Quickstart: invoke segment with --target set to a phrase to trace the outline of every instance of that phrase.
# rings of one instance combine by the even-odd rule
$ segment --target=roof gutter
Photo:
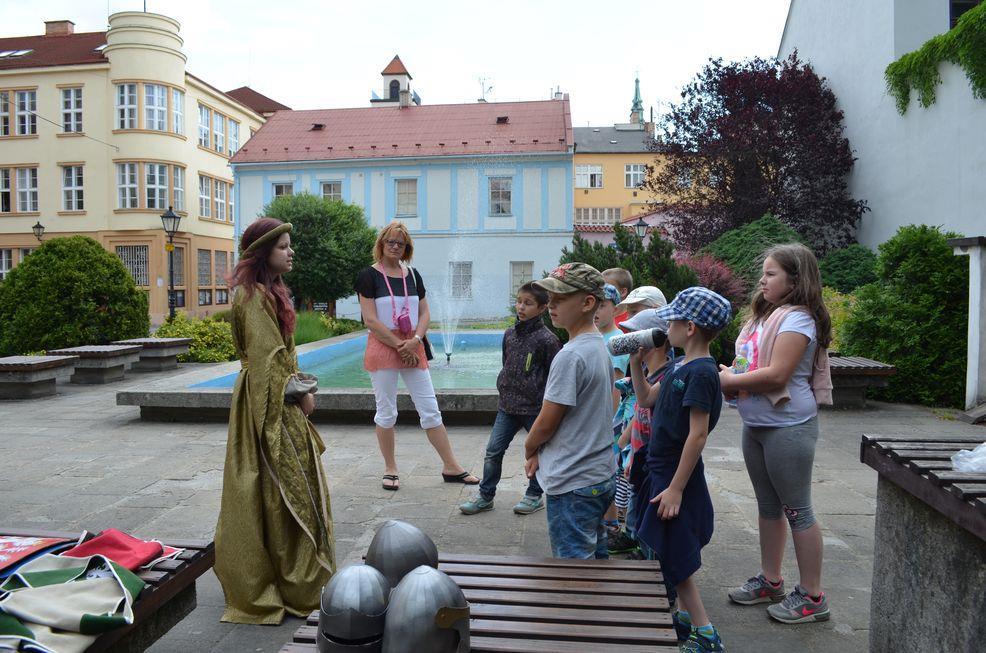
[[[501,154],[442,155],[406,157],[383,157],[365,158],[296,160],[261,162],[230,162],[230,167],[250,167],[278,165],[328,164],[344,164],[400,161],[404,162],[418,160],[424,162],[437,159],[444,160],[454,160],[511,157],[565,156],[573,154],[569,149],[556,151]]]

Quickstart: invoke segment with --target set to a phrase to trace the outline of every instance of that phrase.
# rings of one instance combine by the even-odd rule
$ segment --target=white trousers
[[[419,416],[420,426],[424,429],[433,428],[442,424],[442,419],[429,370],[417,368],[403,368],[399,369],[382,369],[369,373],[374,392],[376,405],[375,424],[384,428],[394,427],[398,416],[397,403],[397,394],[398,374],[403,379]]]

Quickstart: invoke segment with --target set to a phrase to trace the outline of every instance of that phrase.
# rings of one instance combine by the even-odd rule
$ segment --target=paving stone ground
[[[220,499],[226,432],[225,424],[162,424],[140,422],[138,408],[115,406],[115,392],[147,381],[167,378],[169,372],[138,375],[108,386],[59,385],[60,395],[42,400],[0,403],[0,458],[3,462],[3,481],[0,485],[0,525],[71,530],[115,527],[145,538],[212,538]],[[716,535],[703,553],[704,566],[697,578],[708,610],[730,651],[844,653],[867,650],[877,474],[857,461],[861,433],[929,437],[986,436],[986,429],[954,421],[954,413],[904,405],[875,404],[867,410],[822,412],[813,488],[815,508],[824,529],[825,555],[824,581],[832,607],[831,622],[788,627],[770,622],[762,608],[730,605],[725,591],[759,571],[755,503],[740,451],[740,421],[735,411],[726,409],[705,451],[706,472],[716,511]],[[470,490],[441,482],[439,461],[420,430],[403,426],[397,434],[402,488],[390,493],[380,487],[381,462],[371,425],[322,425],[336,534],[338,564],[356,562],[367,548],[375,526],[392,517],[414,522],[433,538],[441,551],[500,554],[549,555],[544,512],[520,518],[509,510],[525,488],[520,446],[509,449],[495,510],[469,518],[456,508]],[[279,627],[220,624],[223,594],[211,571],[198,582],[198,608],[149,650],[155,653],[195,651],[232,652],[277,652],[301,621],[291,618]],[[488,426],[451,427],[453,447],[465,467],[481,473]],[[784,572],[790,582],[798,578],[790,546]]]

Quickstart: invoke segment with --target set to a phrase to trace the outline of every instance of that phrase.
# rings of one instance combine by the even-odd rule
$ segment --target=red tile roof
[[[570,152],[573,144],[570,108],[567,97],[563,100],[411,106],[406,108],[381,107],[276,112],[231,160],[233,164],[279,162],[366,159],[380,158]],[[504,124],[497,124],[497,119],[504,116],[509,120]],[[322,125],[321,129],[312,129],[315,124]]]
[[[226,94],[242,104],[261,114],[270,113],[281,110],[290,110],[290,107],[282,104],[266,96],[247,86],[243,86],[226,92]]]
[[[59,36],[45,36],[41,35],[0,38],[0,51],[15,50],[34,50],[26,55],[12,58],[0,58],[0,70],[98,63],[107,63],[108,61],[101,51],[97,52],[95,48],[106,43],[106,32],[90,32]]]
[[[393,59],[381,73],[381,75],[399,75],[403,74],[408,76],[409,79],[413,79],[408,71],[400,59],[396,54]]]

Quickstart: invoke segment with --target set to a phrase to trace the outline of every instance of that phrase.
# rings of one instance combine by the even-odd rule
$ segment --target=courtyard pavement
[[[0,460],[4,461],[0,491],[0,525],[67,530],[117,528],[145,538],[212,538],[219,507],[227,425],[142,423],[137,408],[115,406],[115,392],[149,381],[168,378],[167,372],[139,375],[104,387],[60,385],[60,395],[42,400],[0,403]],[[731,652],[848,652],[867,650],[877,474],[857,461],[861,433],[926,437],[986,436],[986,429],[954,421],[954,413],[904,405],[874,404],[867,410],[823,411],[813,486],[815,508],[823,527],[825,547],[824,582],[832,608],[831,622],[789,627],[770,622],[763,608],[730,605],[725,591],[759,571],[755,503],[740,451],[740,421],[735,411],[726,409],[705,450],[706,472],[716,511],[716,534],[703,553],[704,566],[697,578],[708,610]],[[457,507],[470,490],[441,482],[439,460],[418,428],[398,427],[398,453],[402,485],[399,492],[385,492],[380,485],[381,463],[371,425],[320,425],[328,449],[324,457],[329,478],[339,566],[357,561],[366,550],[376,526],[388,518],[400,518],[418,525],[434,539],[440,551],[550,556],[544,512],[520,518],[509,510],[525,488],[520,445],[509,449],[495,511],[471,517],[462,516]],[[190,651],[239,652],[276,652],[302,621],[291,618],[279,627],[221,625],[222,591],[211,571],[198,582],[198,608],[149,650],[157,653]],[[488,426],[451,427],[454,450],[466,468],[481,473]],[[793,553],[789,548],[784,571],[789,583],[797,582]]]

